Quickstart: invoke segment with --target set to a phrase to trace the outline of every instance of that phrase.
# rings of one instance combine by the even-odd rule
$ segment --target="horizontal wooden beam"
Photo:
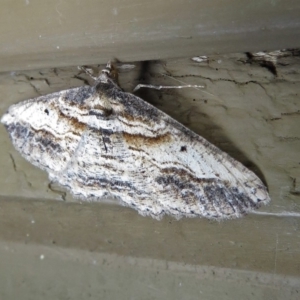
[[[111,58],[117,58],[125,62],[130,61],[152,60],[209,54],[279,49],[300,46],[300,26],[299,18],[300,8],[298,1],[288,0],[281,1],[241,0],[215,0],[211,1],[203,0],[155,0],[151,1],[131,0],[100,1],[96,0],[76,1],[67,0],[61,1],[53,1],[25,0],[27,1],[6,1],[1,4],[0,17],[0,71],[5,71],[76,65],[81,64],[104,63]]]

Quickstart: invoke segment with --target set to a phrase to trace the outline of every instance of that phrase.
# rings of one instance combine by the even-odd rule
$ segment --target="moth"
[[[113,66],[109,63],[94,80],[93,86],[83,86],[66,90],[27,100],[11,106],[1,120],[8,132],[15,148],[32,164],[48,172],[50,180],[59,184],[69,190],[74,196],[86,201],[101,201],[102,197],[114,196],[123,204],[136,210],[142,215],[160,219],[166,214],[176,217],[205,217],[209,219],[230,219],[239,217],[269,202],[270,198],[265,186],[257,176],[237,161],[163,112],[133,94],[125,92],[118,86]]]

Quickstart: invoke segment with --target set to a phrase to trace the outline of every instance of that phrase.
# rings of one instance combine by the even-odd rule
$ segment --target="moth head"
[[[106,66],[105,68],[100,71],[99,76],[97,82],[106,83],[110,83],[111,81],[116,85],[118,86],[118,75],[117,68],[109,61]]]

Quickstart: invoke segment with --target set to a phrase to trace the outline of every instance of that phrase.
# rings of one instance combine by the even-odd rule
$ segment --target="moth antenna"
[[[222,103],[223,102],[220,98],[213,94],[208,92],[209,91],[201,90],[201,92],[211,96],[215,98],[218,102]],[[171,78],[171,79],[183,84],[187,84],[186,83],[178,79],[173,77],[166,74],[160,73],[162,75],[166,77]],[[204,87],[205,86],[201,87],[204,88]]]
[[[139,84],[134,88],[133,92],[135,92],[141,88],[150,88],[158,90],[165,89],[173,89],[190,88],[204,88],[204,86],[200,85],[189,85],[171,86],[161,86],[163,85],[157,86],[149,84]]]
[[[97,77],[93,76],[93,70],[90,68],[83,66],[78,66],[77,68],[81,71],[85,73],[94,80],[97,80]]]

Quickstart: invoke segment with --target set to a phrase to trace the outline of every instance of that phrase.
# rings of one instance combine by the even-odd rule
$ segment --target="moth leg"
[[[135,92],[141,88],[150,88],[158,90],[165,89],[173,89],[190,88],[204,88],[204,86],[198,85],[190,85],[172,86],[157,86],[149,84],[139,84],[134,88],[133,92]]]
[[[77,68],[85,73],[90,77],[95,80],[97,80],[97,77],[94,77],[93,74],[94,73],[92,69],[90,68],[88,68],[84,66],[78,66]]]

